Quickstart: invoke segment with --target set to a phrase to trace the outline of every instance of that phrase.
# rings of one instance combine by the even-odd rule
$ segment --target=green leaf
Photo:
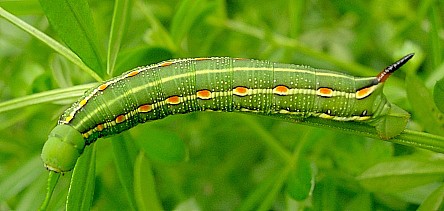
[[[102,81],[101,77],[99,76],[87,66],[83,63],[77,55],[67,48],[47,35],[13,15],[9,13],[0,7],[0,16],[1,16],[10,22],[28,33],[41,41],[54,50],[62,55],[69,60],[75,64],[90,75],[97,81]]]
[[[133,180],[128,178],[134,178],[133,173],[134,172],[133,165],[127,165],[133,163],[134,163],[136,153],[134,145],[136,145],[130,140],[126,140],[122,138],[116,138],[119,137],[124,137],[122,136],[116,136],[118,137],[113,137],[112,141],[112,145],[114,157],[115,165],[116,163],[117,172],[120,182],[123,187],[123,191],[128,200],[130,207],[135,210],[136,206],[136,202],[134,197]]]
[[[414,116],[420,121],[426,131],[439,135],[444,136],[444,119],[433,101],[430,93],[428,89],[424,85],[416,76],[412,75],[408,75],[406,78],[406,82],[407,96],[409,101],[412,106],[414,112]]]
[[[436,107],[442,112],[440,113],[444,113],[444,78],[435,83],[433,94]]]
[[[374,208],[372,205],[372,198],[370,194],[366,193],[363,193],[359,194],[351,200],[350,201],[347,205],[345,210],[351,210],[370,211],[374,209]]]
[[[132,137],[136,140],[139,145],[146,153],[149,158],[154,160],[163,162],[168,163],[177,163],[185,160],[187,156],[186,148],[184,142],[175,134],[165,130],[148,127],[141,130],[131,130]]]
[[[96,145],[91,145],[86,147],[83,154],[79,158],[73,171],[72,177],[67,200],[66,205],[66,210],[90,210],[91,208],[94,193],[95,181],[95,159],[96,155],[95,148]]]
[[[144,153],[142,151],[138,156],[135,163],[134,172],[134,193],[137,204],[138,210],[150,210],[157,211],[164,210],[162,207],[156,192],[156,184],[150,163],[145,157]]]
[[[434,191],[423,201],[418,209],[418,211],[438,210],[443,210],[444,208],[444,184],[443,184]]]
[[[444,162],[441,160],[421,160],[409,158],[400,158],[398,159],[377,164],[367,170],[357,177],[357,178],[363,186],[369,190],[376,192],[391,193],[395,193],[399,191],[403,191],[415,187],[433,182],[442,180],[444,177]]]
[[[114,68],[115,64],[120,48],[123,37],[127,29],[128,23],[130,19],[133,2],[132,0],[116,0],[114,6],[114,10],[112,22],[111,26],[110,37],[108,45],[107,64],[107,75],[113,75]]]
[[[91,12],[87,0],[40,0],[40,3],[50,24],[54,29],[62,40],[66,43],[66,45],[78,55],[84,63],[98,73],[103,75],[102,58],[100,54],[97,36]]]
[[[0,1],[0,6],[7,10],[12,12],[17,15],[24,15],[37,14],[41,14],[41,11],[39,7],[40,6],[38,1],[36,0],[16,0],[12,1]]]
[[[45,199],[40,208],[40,210],[46,210],[48,206],[53,193],[61,174],[60,173],[56,173],[52,171],[49,172],[49,173],[47,185],[47,191]]]
[[[297,163],[295,168],[291,170],[288,176],[286,184],[287,186],[287,192],[292,198],[296,200],[301,201],[307,198],[312,191],[314,187],[314,180],[310,163],[306,159],[298,159],[298,163]]]

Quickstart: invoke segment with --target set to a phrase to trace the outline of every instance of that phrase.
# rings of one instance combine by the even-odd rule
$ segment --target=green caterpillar
[[[384,81],[396,70],[412,58],[414,54],[408,54],[382,71],[375,77],[355,77],[335,72],[290,64],[283,64],[256,60],[229,58],[201,58],[172,60],[145,67],[136,68],[101,84],[97,87],[87,91],[84,96],[67,109],[58,121],[58,125],[52,130],[43,148],[41,156],[47,169],[57,172],[65,172],[73,169],[78,158],[82,153],[86,145],[92,144],[98,138],[116,134],[129,129],[140,123],[163,118],[169,115],[186,113],[196,111],[237,111],[254,113],[299,121],[311,116],[339,121],[362,121],[374,126],[382,139],[390,139],[403,131],[409,119],[409,113],[388,102],[382,92]]]

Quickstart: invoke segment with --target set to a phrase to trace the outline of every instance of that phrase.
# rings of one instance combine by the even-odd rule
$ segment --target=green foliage
[[[440,80],[435,84],[433,93],[435,104],[437,107],[441,112],[442,113],[444,113],[444,78]]]
[[[98,41],[91,12],[88,4],[86,0],[40,0],[40,4],[50,24],[54,29],[57,34],[70,49],[79,56],[86,65],[102,75],[102,57],[98,48]]]
[[[36,210],[43,204],[48,210],[73,209],[121,209],[246,210],[404,210],[409,209],[438,210],[443,208],[443,155],[420,148],[444,152],[442,79],[444,75],[442,28],[444,6],[438,1],[381,0],[367,1],[234,1],[210,0],[158,1],[60,1],[32,0],[28,1],[0,1],[0,64],[2,76],[0,82],[0,210]],[[40,159],[41,149],[61,113],[88,88],[105,78],[113,77],[133,67],[150,64],[171,58],[186,57],[224,56],[264,59],[279,62],[302,64],[363,76],[373,76],[389,64],[410,52],[416,52],[415,57],[387,80],[384,91],[390,101],[412,114],[407,130],[390,142],[379,141],[375,129],[358,124],[339,123],[335,125],[327,124],[321,119],[309,119],[303,123],[314,127],[255,116],[232,113],[197,113],[173,116],[133,128],[130,132],[99,140],[86,148],[74,171],[58,177],[52,173],[48,184],[48,174]],[[58,182],[50,200],[45,200],[48,185]]]

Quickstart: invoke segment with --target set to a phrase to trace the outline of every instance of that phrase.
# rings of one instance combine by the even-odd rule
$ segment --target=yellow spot
[[[84,99],[79,102],[79,106],[82,107],[85,105],[86,105],[87,101],[88,100]]]
[[[197,94],[196,94],[199,99],[211,99],[211,92],[208,90],[201,90],[197,91]]]
[[[329,88],[319,88],[316,93],[318,95],[324,97],[332,97],[333,95],[333,90]]]
[[[138,112],[145,113],[143,112],[148,112],[152,110],[152,106],[148,104],[144,104],[146,105],[142,105],[138,107]]]
[[[117,124],[125,121],[126,119],[127,118],[123,115],[120,115],[116,117],[115,121]]]
[[[70,115],[65,118],[65,122],[69,123],[73,118],[73,117],[74,116]]]
[[[235,87],[233,90],[233,94],[236,95],[240,96],[244,96],[248,95],[248,88],[246,87],[237,86],[239,87]]]
[[[278,85],[280,86],[276,86],[273,90],[274,95],[275,94],[282,95],[287,95],[289,91],[289,88],[285,86],[281,85]]]
[[[175,105],[180,103],[180,97],[178,96],[172,96],[166,99],[166,102],[170,104]]]

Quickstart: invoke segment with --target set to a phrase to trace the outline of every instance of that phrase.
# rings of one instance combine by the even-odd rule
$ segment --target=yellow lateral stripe
[[[327,114],[323,113],[309,112],[299,112],[289,111],[284,109],[280,109],[282,110],[271,111],[271,113],[276,113],[292,115],[302,115],[315,116],[326,119],[330,119],[338,121],[363,121],[367,120],[371,118],[370,116],[352,116],[348,117],[334,116]],[[121,122],[116,122],[117,120],[115,117],[115,119],[104,123],[100,123],[93,128],[81,134],[86,138],[95,132],[101,131],[109,127],[113,127]],[[139,111],[139,107],[125,114],[118,115],[118,117],[123,116],[127,120],[140,113],[147,113]],[[153,104],[150,104],[151,108],[149,112],[153,111],[157,108],[170,104],[167,99],[163,100]],[[197,95],[187,95],[189,96],[180,97],[180,104],[193,100],[198,99]],[[212,98],[216,96],[219,97],[224,96],[228,96],[232,95],[232,91],[228,91],[224,92],[212,92],[211,95]],[[260,94],[269,93],[272,89],[256,89],[255,94]],[[261,111],[255,110],[250,110],[246,108],[241,108],[240,111],[257,113]],[[303,90],[298,92],[292,92],[295,93],[300,93],[304,92]],[[249,95],[253,93],[250,88]],[[81,124],[87,120],[82,120]],[[307,89],[305,91],[310,91],[314,91]]]
[[[346,78],[357,80],[355,77],[346,75],[340,74],[321,72],[316,72],[316,70],[310,70],[289,68],[259,67],[232,67],[234,68],[218,69],[209,69],[197,70],[193,72],[189,72],[181,74],[171,76],[159,79],[138,87],[133,88],[127,92],[111,101],[110,100],[110,104],[114,104],[116,102],[121,100],[130,94],[139,92],[146,89],[146,88],[155,86],[159,84],[165,83],[173,80],[205,74],[214,74],[227,73],[233,71],[265,71],[288,72],[309,74],[323,76]],[[158,64],[130,71],[122,75],[104,83],[107,87],[122,80],[126,78],[134,76],[138,74],[131,74],[135,71],[138,71],[139,73],[150,70],[155,68],[167,66],[171,65],[175,63],[186,61],[198,61],[203,59],[201,58],[194,59],[179,59],[170,61],[166,61]],[[87,96],[83,99],[84,103],[80,104],[74,109],[72,111],[68,117],[70,116],[74,117],[77,112],[96,94],[104,89],[100,88],[104,85],[102,84],[95,89]],[[337,95],[332,96],[343,96],[347,97],[353,93],[349,93],[341,92],[337,91]],[[67,118],[61,121],[61,123],[67,124],[74,118]],[[213,59],[212,57],[207,59]],[[274,65],[276,63],[270,63]],[[311,90],[307,93],[309,93],[313,90]],[[362,78],[357,78],[360,80]]]
[[[162,106],[170,104],[175,105],[181,104],[192,100],[199,99],[196,91],[196,94],[185,96],[179,96],[179,103],[173,104],[169,102],[169,97],[161,101],[157,102],[153,104],[144,104],[146,105],[150,105],[151,107],[150,111]],[[289,89],[287,96],[299,94],[317,95],[316,90],[308,89]],[[273,89],[248,89],[246,96],[258,94],[269,94],[273,92]],[[211,92],[211,96],[207,99],[213,99],[217,97],[222,97],[234,95],[233,91],[229,91]],[[355,93],[349,93],[338,91],[333,91],[332,96],[342,96],[348,98],[355,98]],[[138,106],[136,109],[128,113],[123,115],[128,119],[138,113],[145,113],[140,111]],[[341,121],[358,120],[360,119],[348,119],[351,117],[342,117],[332,116],[332,120],[333,119]],[[96,115],[100,112],[100,109],[104,106],[100,106],[95,110],[90,112],[89,117]],[[103,123],[103,127],[106,128],[109,126],[113,126],[117,123],[113,120],[106,123]],[[79,122],[78,125],[82,125],[89,120],[89,118],[85,118]],[[293,114],[294,112],[287,111],[288,114]],[[346,118],[345,120],[337,119],[335,118]],[[312,112],[307,112],[310,113],[316,114],[318,113]],[[272,93],[278,95],[280,94],[274,93]],[[305,111],[301,113],[306,113]],[[319,116],[323,118],[323,116]]]

